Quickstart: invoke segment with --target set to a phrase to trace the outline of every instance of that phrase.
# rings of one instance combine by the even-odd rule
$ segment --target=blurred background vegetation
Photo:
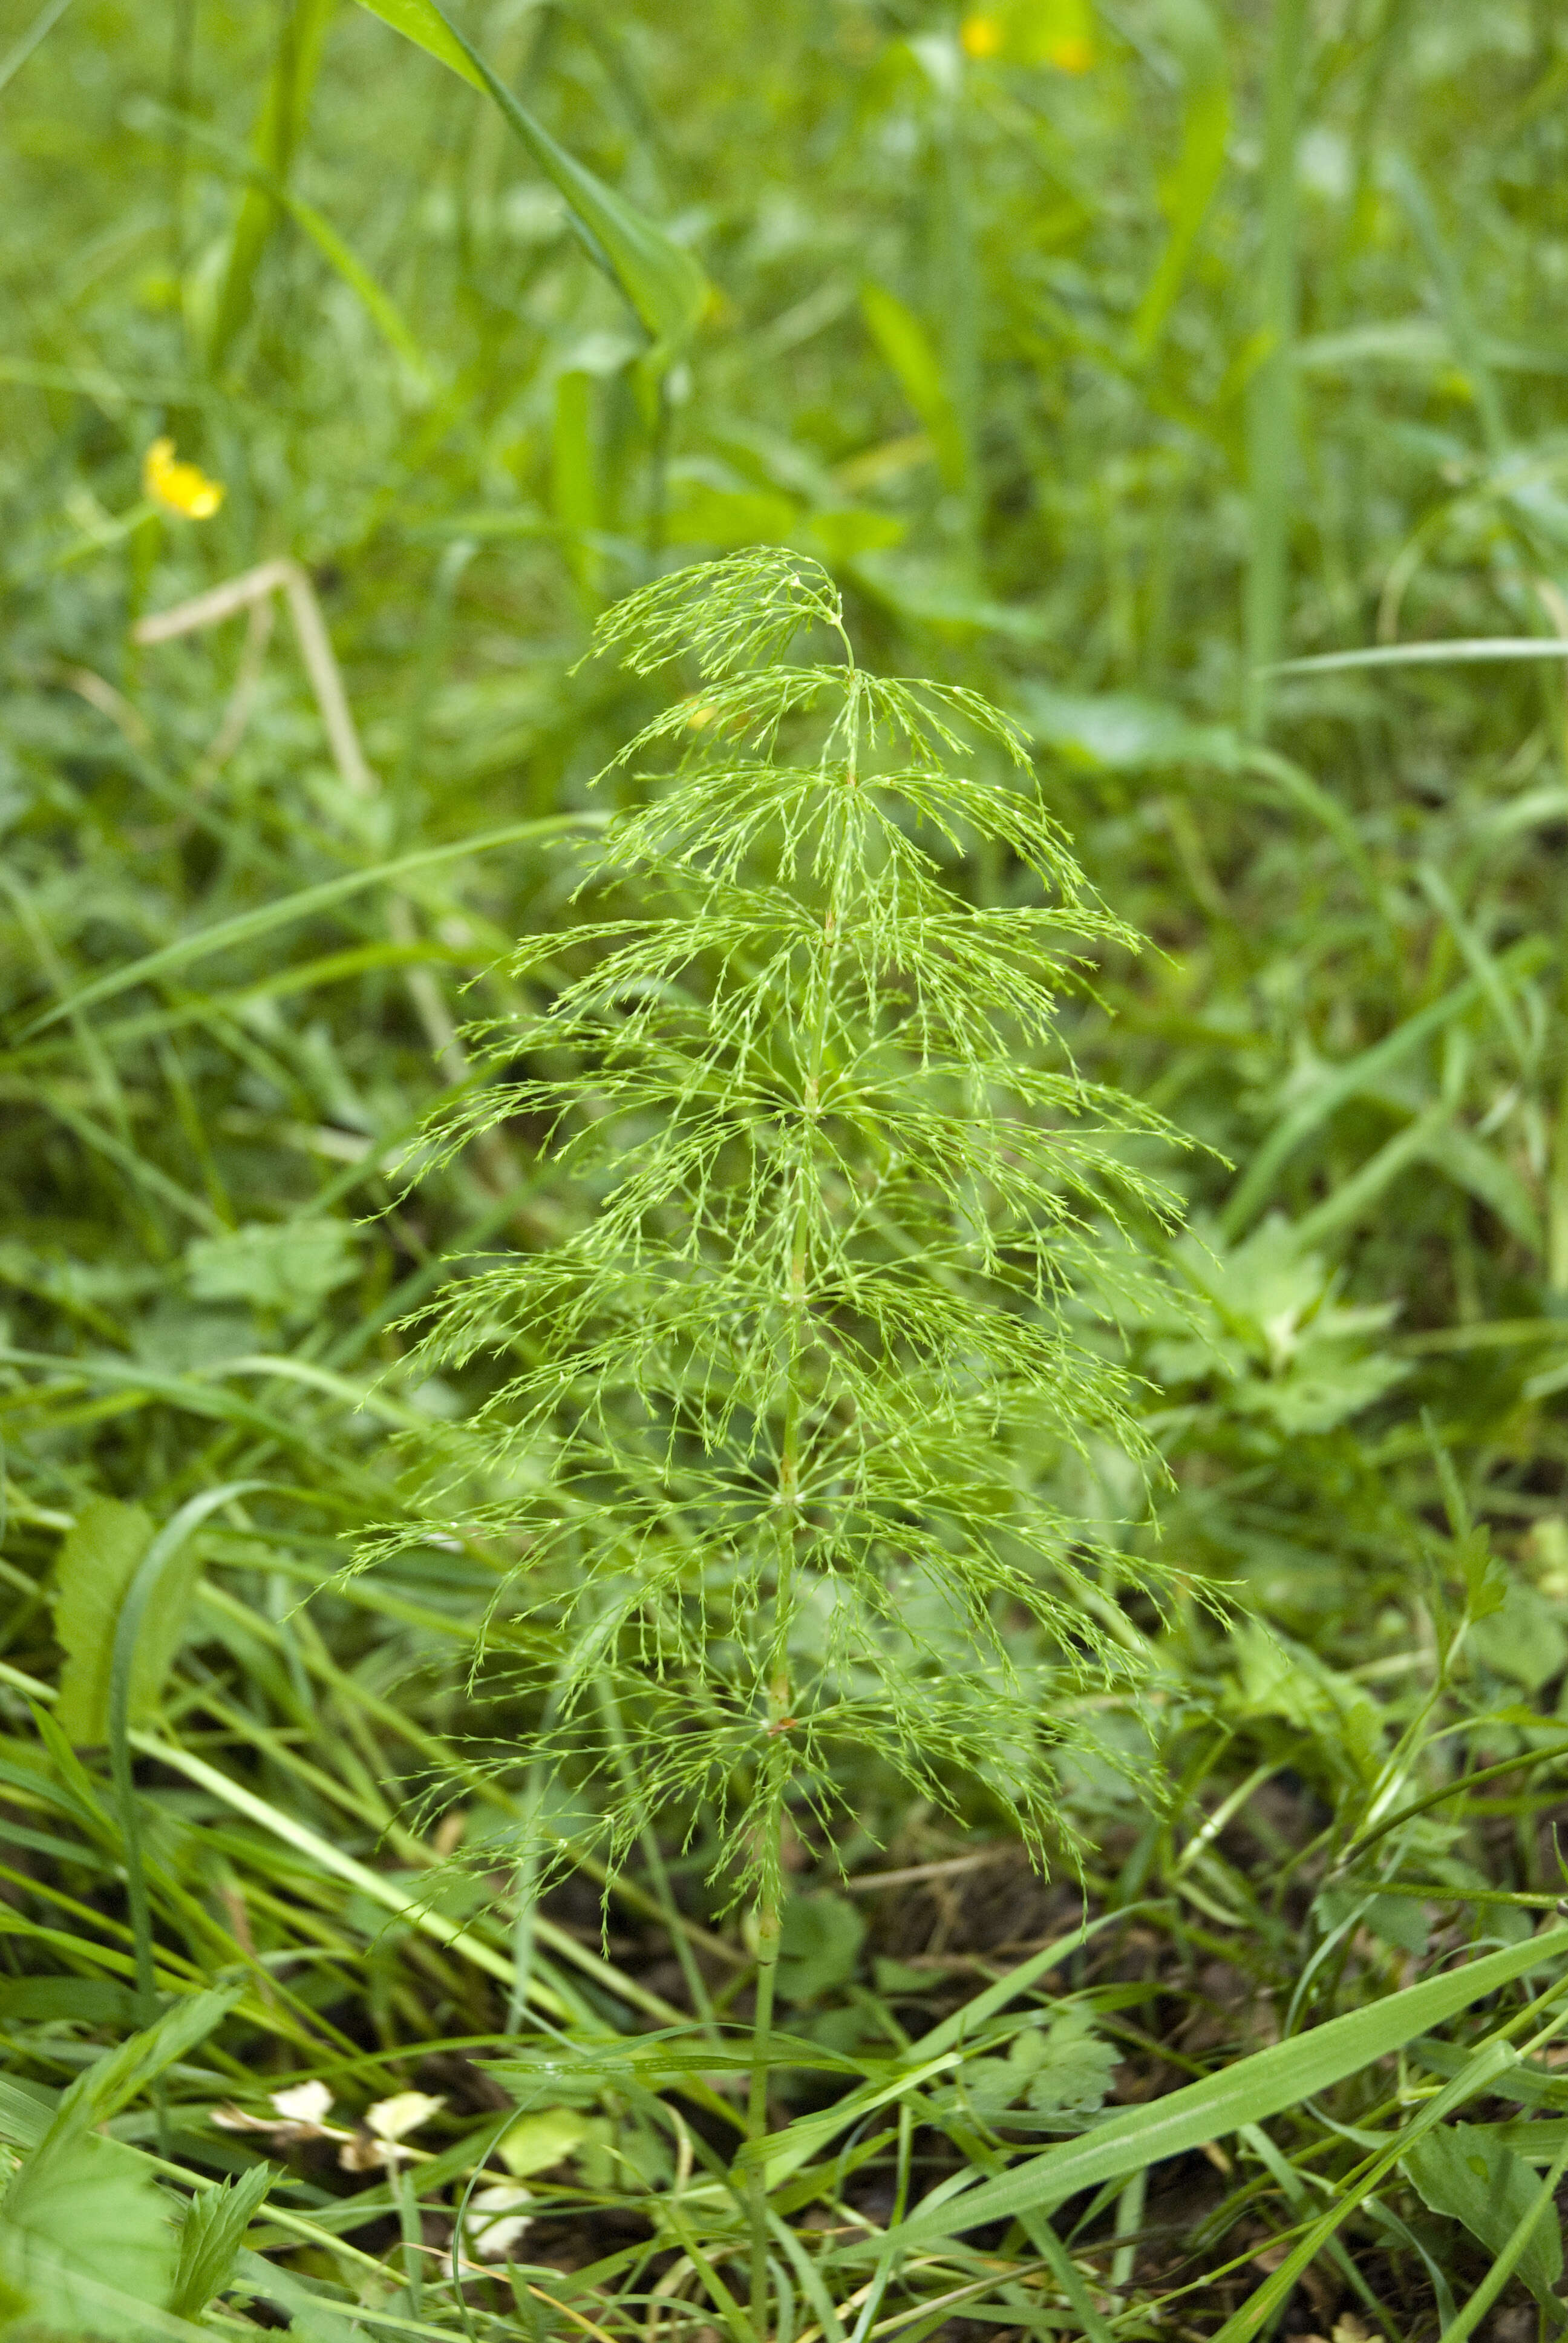
[[[1084,1070],[1146,1100],[1204,1142],[1180,1171],[1197,1233],[1170,1258],[1189,1307],[1127,1327],[1173,1481],[1154,1507],[1111,1459],[1020,1463],[1194,1587],[1222,1582],[1240,1601],[1223,1634],[1197,1604],[1121,1615],[1162,1691],[1141,1724],[1112,1704],[1105,1756],[1151,1762],[1171,1795],[1156,1811],[1109,1761],[1071,1776],[1095,1911],[1141,1916],[1071,1971],[1126,2100],[1224,2063],[1285,2023],[1359,2006],[1467,1942],[1511,1944],[1562,1891],[1552,1783],[1568,1714],[1568,751],[1563,669],[1554,659],[1272,671],[1277,662],[1405,642],[1568,637],[1568,26],[1553,0],[487,0],[462,25],[550,135],[694,257],[711,291],[689,340],[649,364],[648,333],[495,107],[364,10],[327,0],[7,7],[0,95],[0,1742],[15,1844],[5,1859],[0,2037],[34,2094],[59,2088],[130,2027],[137,1929],[115,1799],[106,1655],[121,1594],[154,1527],[184,1521],[179,1588],[165,1587],[160,1645],[126,1693],[161,1986],[251,1982],[244,2016],[167,2085],[175,2105],[116,2119],[197,2169],[248,2159],[208,2123],[215,2096],[326,2074],[350,2122],[416,2085],[442,2101],[427,2174],[432,2207],[494,2128],[497,2085],[451,2047],[503,2036],[528,1981],[509,1905],[475,1918],[489,1965],[451,1951],[484,1861],[431,1905],[419,1883],[466,1838],[482,1850],[555,1792],[503,1771],[437,1820],[431,1784],[505,1745],[519,1721],[467,1676],[473,1623],[496,1589],[485,1557],[436,1544],[341,1583],[357,1536],[409,1499],[424,1428],[461,1418],[482,1394],[461,1378],[415,1381],[392,1323],[467,1261],[549,1242],[591,1208],[521,1131],[404,1191],[394,1176],[444,1081],[462,1078],[452,1023],[511,998],[496,961],[512,940],[563,921],[593,776],[658,703],[604,663],[578,669],[594,616],[659,568],[759,541],[824,560],[867,664],[976,686],[1013,713],[1038,749],[1038,784],[1107,902],[1157,949],[1107,956],[1070,1041]],[[902,1805],[868,1762],[849,1870],[921,1875],[868,1896],[802,1843],[794,1976],[799,2024],[843,2047],[951,2008],[1081,1907],[1070,1864],[1048,1889],[1020,1870],[948,1872],[990,1843]],[[1090,2316],[1062,2293],[1050,2321],[1143,2333],[1148,2304],[1209,2332],[1386,2084],[1362,2077],[1335,2114],[1302,2115],[1274,2162],[1191,2159],[1114,2209],[1090,2208]],[[699,1859],[654,1852],[614,1911],[607,1950],[588,1872],[521,1951],[607,2023],[687,2007],[693,1946],[744,1992],[743,1940],[717,1950]],[[1444,2288],[1485,2267],[1484,2243],[1425,2194],[1349,2228],[1285,2331],[1437,2331]],[[319,2163],[281,2193],[371,2259],[334,2263],[318,2239],[287,2265],[346,2301],[457,2332],[462,2290],[413,2280],[418,2208],[387,2161]],[[648,2121],[595,2101],[546,2170],[558,2200],[534,2243],[598,2320]],[[165,638],[146,626],[269,561],[278,590]],[[1332,1854],[1469,1771],[1504,1768],[1428,1809],[1330,1880]],[[1019,898],[1000,857],[957,880],[978,901]],[[146,468],[161,437],[223,496]]]

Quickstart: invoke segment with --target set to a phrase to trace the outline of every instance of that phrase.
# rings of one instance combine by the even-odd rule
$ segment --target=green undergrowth
[[[1568,1741],[1568,1055],[1562,911],[1568,838],[1565,28],[1548,0],[798,1],[674,11],[625,0],[121,6],[52,0],[2,25],[0,704],[0,2333],[34,2339],[246,2334],[807,2343],[1557,2335],[1568,2116],[1560,1828]]]

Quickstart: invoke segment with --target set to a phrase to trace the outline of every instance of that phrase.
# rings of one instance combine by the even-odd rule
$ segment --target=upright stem
[[[809,1048],[803,1071],[801,1155],[789,1266],[787,1382],[777,1498],[777,1574],[767,1689],[768,1752],[759,1788],[759,1827],[770,1835],[756,1915],[758,1968],[747,2129],[755,2157],[748,2187],[751,2242],[750,2301],[752,2325],[759,2343],[767,2333],[768,2185],[765,2164],[757,2149],[767,2132],[771,2039],[783,1908],[782,1836],[789,1769],[787,1735],[794,1721],[789,1643],[798,1563],[801,1432],[812,1196],[806,1165],[818,1123],[834,966],[839,952],[846,857],[841,852],[832,876],[819,947],[819,974]],[[853,789],[858,778],[859,705],[853,658],[845,641],[849,662],[847,689],[849,719],[844,785]]]
[[[1264,236],[1260,275],[1261,326],[1268,345],[1253,380],[1249,402],[1248,430],[1251,546],[1246,589],[1247,710],[1249,729],[1257,736],[1266,729],[1272,683],[1266,670],[1279,658],[1286,608],[1295,403],[1294,357],[1298,301],[1296,164],[1307,35],[1307,0],[1274,0],[1271,49],[1268,78],[1264,167]]]

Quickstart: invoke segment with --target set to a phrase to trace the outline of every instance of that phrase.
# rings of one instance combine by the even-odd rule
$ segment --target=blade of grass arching
[[[137,1149],[105,1129],[91,1115],[73,1106],[56,1091],[41,1084],[33,1086],[31,1101],[44,1113],[70,1130],[90,1150],[111,1162],[127,1183],[166,1204],[182,1219],[197,1226],[205,1234],[222,1234],[224,1226],[206,1200],[195,1197]]]
[[[1546,1748],[1523,1752],[1518,1755],[1471,1773],[1411,1802],[1359,1835],[1349,1845],[1334,1867],[1336,1875],[1372,1846],[1410,1820],[1452,1797],[1463,1795],[1486,1782],[1523,1772],[1549,1762],[1568,1757],[1568,1744],[1559,1744]]]
[[[1299,2214],[1309,2199],[1308,2181],[1259,2126],[1241,2126],[1238,2137],[1266,2167],[1292,2209]],[[1379,2322],[1384,2323],[1384,2313],[1365,2277],[1347,2251],[1341,2238],[1334,2238],[1329,2249],[1329,2259]],[[1332,2195],[1333,2184],[1315,2173],[1310,2177],[1314,2187]],[[1442,2278],[1429,2262],[1429,2273]],[[1412,2250],[1422,2250],[1411,2240]]]
[[[417,339],[398,307],[325,216],[294,191],[256,156],[237,149],[198,120],[174,115],[169,107],[144,99],[126,110],[130,127],[166,139],[177,136],[187,148],[195,146],[206,158],[208,169],[238,182],[296,221],[357,298],[416,386],[427,394],[431,387],[430,369]]]
[[[1460,270],[1441,229],[1427,189],[1409,156],[1398,151],[1385,157],[1384,175],[1406,212],[1434,281],[1457,363],[1471,391],[1488,455],[1495,461],[1506,456],[1512,444],[1496,381],[1487,358]]]
[[[1125,1924],[1147,1907],[1135,1904],[1104,1915],[1046,1946],[912,2043],[900,2062],[905,2071],[894,2081],[854,2090],[829,2109],[800,2117],[771,2134],[756,2150],[742,2150],[742,2156],[763,2155],[770,2190],[791,2177],[837,2137],[935,2076],[947,2072],[967,2055],[963,2043],[1012,2001],[1103,1929]]]
[[[1568,1927],[1410,1987],[1237,2062],[1202,2081],[1109,2119],[1088,2135],[1028,2157],[1004,2177],[970,2187],[928,2214],[918,2207],[901,2232],[901,2243],[915,2247],[980,2224],[1017,2217],[1024,2209],[1050,2210],[1065,2199],[1282,2112],[1367,2066],[1503,1986],[1568,1954]],[[1485,2071],[1494,2078],[1514,2055],[1499,2042]]]
[[[348,1883],[373,1900],[503,1983],[510,1982],[510,1963],[488,1943],[423,1906],[418,1899],[328,1843],[317,1834],[188,1752],[146,1732],[132,1730],[127,1736],[130,1746],[180,1773],[302,1855],[321,1870]],[[568,2017],[592,2025],[591,2014],[540,1981],[534,1986],[533,1998],[557,2018]]]
[[[1181,51],[1186,86],[1181,150],[1167,202],[1169,226],[1165,244],[1133,319],[1132,342],[1140,361],[1146,365],[1156,354],[1168,319],[1182,287],[1223,169],[1231,117],[1231,96],[1223,34],[1207,0],[1168,0],[1164,25]]]
[[[712,2003],[689,1939],[680,1926],[673,1892],[655,1831],[645,1826],[638,1838],[658,1905],[689,1995],[693,2009],[711,2038],[717,2039]],[[611,1684],[602,1672],[594,1679],[594,1693],[618,1775],[628,1794],[634,1785],[634,1772],[620,1711]]]
[[[1523,1074],[1531,1072],[1529,1043],[1513,1001],[1498,970],[1495,959],[1462,910],[1443,874],[1431,861],[1422,861],[1415,872],[1421,886],[1451,930],[1471,971],[1485,987],[1493,1014]]]
[[[241,1482],[208,1491],[188,1502],[153,1539],[126,1593],[114,1630],[107,1722],[111,1777],[125,1853],[128,1903],[134,1938],[138,2024],[151,2026],[157,2010],[151,1914],[129,1745],[132,1683],[142,1625],[150,1605],[160,1593],[171,1564],[178,1558],[187,1539],[208,1515],[259,1484]],[[161,2093],[154,2094],[162,2151],[167,2153],[166,2112]]]
[[[431,370],[424,353],[400,309],[324,215],[302,198],[285,189],[277,190],[277,199],[355,295],[396,357],[403,363],[415,387],[427,396],[432,387]]]
[[[1557,638],[1482,637],[1382,645],[1278,662],[1271,670],[1275,676],[1310,675],[1363,669],[1516,661],[1568,659],[1568,642]]]
[[[416,850],[286,895],[188,936],[108,973],[24,1028],[23,1040],[57,1021],[138,985],[160,979],[219,952],[252,943],[374,887],[394,885],[403,878],[513,845],[564,837],[575,830],[602,828],[607,817],[594,813],[568,813],[531,819],[454,841]]]
[[[347,1881],[426,1934],[459,1953],[497,1979],[509,1985],[512,1974],[510,1960],[485,1940],[433,1912],[414,1897],[186,1751],[135,1732],[129,1737],[135,1746],[181,1771],[325,1869]],[[554,1947],[604,1991],[668,2025],[683,2026],[689,2022],[681,2012],[579,1945],[562,1929],[551,1929]],[[530,1996],[556,2016],[567,2016],[599,2035],[610,2031],[558,1976],[553,1983],[534,1985]]]
[[[252,141],[257,161],[267,181],[286,183],[318,74],[327,26],[336,0],[285,0],[285,11],[268,83]],[[216,370],[251,317],[256,275],[264,253],[278,221],[280,207],[274,195],[252,186],[241,200],[214,316],[208,351],[209,362]]]
[[[70,0],[45,0],[45,4],[28,28],[0,60],[0,93],[5,90],[59,20],[70,4]]]
[[[1334,2203],[1310,2226],[1275,2271],[1221,2326],[1212,2343],[1248,2343],[1276,2313],[1306,2271],[1363,2199],[1392,2174],[1413,2144],[1505,2073],[1512,2056],[1505,2044],[1494,2040],[1474,2055],[1464,2071],[1436,2094],[1381,2154],[1368,2159],[1358,2175],[1342,2185]],[[1528,2229],[1519,2242],[1520,2251],[1528,2237]]]
[[[65,1360],[55,1354],[30,1353],[0,1344],[0,1363],[41,1370],[72,1383],[99,1384],[126,1394],[128,1405],[162,1402],[192,1414],[246,1429],[292,1453],[301,1452],[316,1465],[327,1462],[332,1478],[381,1514],[395,1499],[386,1483],[340,1456],[323,1453],[319,1433],[307,1425],[293,1423],[226,1391],[221,1383],[194,1375],[168,1373],[101,1356]]]
[[[99,1038],[85,1020],[72,1018],[72,1038],[88,1069],[119,1140],[128,1144],[132,1136],[131,1116],[108,1044]],[[0,886],[9,897],[46,978],[58,999],[65,1002],[69,998],[73,982],[31,893],[15,873],[0,865]],[[6,1052],[14,1068],[18,1062],[17,1052]]]
[[[1440,1101],[1395,1134],[1320,1205],[1294,1223],[1293,1235],[1297,1248],[1304,1253],[1355,1224],[1379,1200],[1390,1185],[1409,1164],[1425,1158],[1431,1143],[1449,1123],[1452,1110]]]
[[[517,98],[434,0],[363,0],[361,4],[490,96],[526,150],[564,198],[581,239],[596,262],[619,287],[651,337],[644,361],[656,376],[666,370],[689,343],[710,299],[709,283],[697,260],[636,206],[611,189],[558,144]]]
[[[1485,998],[1487,988],[1473,978],[1440,1000],[1415,1013],[1382,1040],[1334,1069],[1311,1094],[1282,1118],[1259,1148],[1220,1215],[1220,1231],[1227,1242],[1234,1242],[1268,1199],[1277,1175],[1296,1148],[1360,1089],[1374,1086],[1403,1058]],[[1494,965],[1503,977],[1521,980],[1536,971],[1552,955],[1545,939],[1529,938],[1498,957]]]
[[[472,970],[481,964],[482,956],[472,948],[458,948],[430,939],[408,945],[376,941],[328,953],[319,959],[268,973],[218,995],[174,998],[162,1011],[138,1012],[100,1028],[87,1028],[99,1048],[111,1053],[142,1041],[162,1039],[194,1025],[206,1025],[222,1043],[227,1031],[227,1021],[255,1003],[320,989],[360,976],[427,964]],[[17,1068],[57,1063],[68,1043],[58,1038],[10,1051],[10,1062]],[[423,1115],[410,1119],[405,1128],[411,1134],[423,1121]],[[317,1209],[314,1200],[300,1209],[312,1212]]]
[[[1287,799],[1329,831],[1340,846],[1375,910],[1382,912],[1382,892],[1364,844],[1350,814],[1332,793],[1290,759],[1255,743],[1248,748],[1246,761],[1248,769],[1271,781]]]
[[[337,1667],[323,1646],[305,1653],[307,1670],[346,1704],[357,1706],[384,1729],[407,1742],[432,1765],[455,1775],[477,1799],[516,1821],[528,1810],[478,1768],[466,1764],[449,1743],[421,1726],[407,1711],[375,1693]],[[553,1832],[548,1835],[568,1860],[639,1916],[669,1926],[672,1916],[691,1945],[732,1966],[745,1966],[746,1955],[619,1875],[615,1875],[588,1850]],[[333,1581],[333,1593],[342,1600],[471,1646],[471,1624],[465,1619],[449,1617],[388,1593],[372,1580],[353,1576]],[[276,1641],[279,1630],[223,1590],[206,1583],[199,1591],[199,1600],[228,1606],[256,1634]],[[308,1564],[286,1556],[269,1565],[320,1587],[323,1574]],[[534,1929],[553,1947],[568,1948],[573,1942],[550,1923],[535,1918]],[[249,1554],[242,1566],[255,1567]]]
[[[1286,614],[1295,446],[1295,342],[1298,307],[1297,156],[1309,22],[1308,0],[1273,0],[1266,108],[1262,199],[1263,237],[1259,266],[1259,324],[1266,350],[1250,385],[1247,406],[1250,542],[1245,596],[1245,638],[1249,668],[1247,729],[1256,737],[1267,727],[1271,696],[1267,670],[1279,658]]]

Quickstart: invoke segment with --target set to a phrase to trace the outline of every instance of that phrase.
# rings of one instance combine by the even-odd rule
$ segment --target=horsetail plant
[[[1051,1755],[1071,1727],[1072,1694],[1132,1684],[1138,1651],[1095,1536],[1049,1493],[1060,1460],[1105,1443],[1144,1459],[1130,1381],[1100,1330],[1143,1276],[1136,1232],[1174,1219],[1172,1198],[1136,1161],[1158,1118],[1078,1076],[1061,1044],[1055,1006],[1098,948],[1137,941],[1095,899],[1036,795],[1014,726],[972,690],[878,677],[858,667],[831,579],[796,553],[764,548],[662,578],[608,611],[595,640],[645,678],[686,657],[698,684],[641,729],[609,769],[635,775],[641,803],[612,822],[580,887],[600,915],[524,943],[510,965],[544,1003],[472,1031],[488,1081],[441,1112],[433,1138],[445,1154],[512,1117],[539,1118],[597,1203],[580,1230],[547,1252],[509,1254],[447,1291],[421,1328],[417,1357],[432,1372],[500,1353],[507,1370],[464,1430],[489,1485],[464,1461],[433,1509],[514,1554],[507,1644],[531,1649],[548,1696],[534,1751],[599,1779],[612,1863],[660,1819],[684,1835],[710,1828],[725,1896],[750,1904],[757,1976],[748,2131],[765,2133],[788,1829],[830,1819],[846,1758],[879,1765],[950,1814],[976,1793],[1004,1811],[1041,1861],[1054,1830]],[[1012,858],[1020,901],[976,909],[961,892],[962,855],[985,840]],[[766,2206],[754,2209],[754,2296],[765,2282]],[[821,663],[787,662],[799,636],[833,646]]]

